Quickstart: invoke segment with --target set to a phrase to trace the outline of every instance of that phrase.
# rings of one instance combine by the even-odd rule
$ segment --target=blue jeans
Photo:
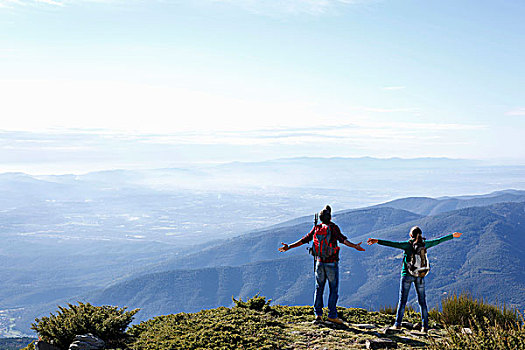
[[[329,289],[329,294],[328,305],[329,311],[328,318],[337,318],[337,310],[336,306],[338,298],[339,271],[337,262],[331,263],[324,263],[317,261],[315,263],[315,282],[314,305],[314,311],[317,316],[322,316],[323,312],[323,293],[326,282],[328,279]]]
[[[415,285],[419,304],[424,328],[428,328],[428,310],[426,302],[425,289],[425,285],[424,278],[416,277],[409,275],[401,276],[400,284],[399,299],[397,307],[395,326],[401,326],[402,321],[411,285],[413,282]]]

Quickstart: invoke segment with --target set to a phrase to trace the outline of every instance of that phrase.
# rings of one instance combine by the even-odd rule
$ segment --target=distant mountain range
[[[512,190],[506,190],[504,191],[497,191],[486,195],[470,196],[449,197],[437,198],[437,199],[425,197],[415,197],[399,199],[374,206],[377,207],[388,207],[406,210],[422,215],[433,215],[445,212],[464,208],[484,206],[497,203],[506,202],[520,202],[524,201],[524,191]]]
[[[154,315],[196,310],[231,304],[231,297],[248,298],[259,292],[278,303],[293,305],[311,304],[313,289],[312,260],[302,247],[283,254],[276,251],[280,241],[293,242],[308,231],[311,225],[304,223],[245,235],[156,267],[153,271],[172,268],[174,270],[147,274],[114,285],[90,295],[86,299],[99,304],[112,304],[143,308],[138,318],[146,319]],[[424,217],[402,210],[386,207],[352,211],[335,215],[334,220],[353,242],[363,241],[370,236],[397,241],[407,240],[410,227],[417,224],[422,228],[426,237],[434,238],[457,231],[465,233],[462,237],[432,248],[429,252],[432,269],[427,279],[427,298],[431,306],[437,306],[444,295],[457,291],[468,291],[490,302],[504,303],[508,306],[524,309],[525,305],[525,202],[507,202],[480,207],[470,207]],[[374,308],[396,304],[401,263],[402,251],[377,245],[368,247],[364,254],[343,246],[341,257],[340,306]],[[509,193],[502,193],[495,196],[485,196],[486,200],[495,201],[497,197],[504,199]],[[412,293],[411,302],[416,302]]]
[[[293,224],[288,222],[267,229],[255,231],[238,237],[228,239],[208,248],[180,257],[176,257],[156,266],[147,268],[151,271],[164,271],[176,269],[181,269],[223,266],[238,266],[243,264],[283,258],[283,254],[279,253],[277,249],[281,242],[291,242],[299,239],[311,230],[313,223],[313,216],[309,218],[302,218],[300,223]],[[359,236],[377,230],[396,226],[402,223],[419,219],[420,215],[403,210],[392,208],[371,208],[338,213],[334,213],[334,219],[348,238]],[[306,251],[305,246],[291,251],[286,255],[304,255]]]
[[[470,161],[442,159],[304,158],[294,158],[255,163],[236,163],[150,170],[115,170],[76,175],[60,175],[32,176],[20,173],[0,173],[0,279],[3,283],[0,293],[0,322],[9,324],[9,328],[0,328],[0,336],[12,335],[11,329],[26,332],[35,316],[45,315],[64,302],[103,295],[99,291],[155,273],[221,268],[225,271],[243,270],[247,265],[269,264],[268,270],[274,261],[290,259],[310,259],[303,247],[282,255],[276,249],[282,241],[293,242],[308,232],[312,224],[312,214],[328,203],[334,208],[363,208],[336,211],[334,219],[354,242],[370,233],[393,229],[407,223],[420,222],[424,217],[472,206],[485,206],[501,202],[519,202],[525,200],[525,191],[511,190],[484,195],[434,198],[419,197],[383,202],[408,195],[441,195],[453,193],[486,193],[493,189],[510,188],[525,188],[525,167],[501,167]],[[300,297],[300,288],[286,287],[283,293],[277,284],[274,291],[268,286],[268,297],[288,303],[310,303],[310,290]],[[365,257],[345,250],[350,269],[349,280],[364,282],[368,276],[355,274]],[[245,294],[226,288],[215,296],[208,295],[212,307],[229,301],[231,296]],[[259,289],[256,283],[245,282],[246,295]],[[204,307],[195,302],[186,304],[181,310]],[[293,280],[293,285],[311,284],[311,280]],[[311,278],[311,265],[306,263],[305,277]],[[154,314],[145,303],[143,314]],[[243,273],[243,281],[250,281],[252,277]]]

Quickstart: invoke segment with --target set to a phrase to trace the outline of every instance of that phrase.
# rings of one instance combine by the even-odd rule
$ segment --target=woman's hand
[[[454,238],[458,238],[463,234],[459,232],[458,232],[454,232],[453,235]]]
[[[282,242],[281,241],[282,247],[278,248],[278,251],[281,252],[285,252],[290,249],[289,248],[288,244],[286,244]]]
[[[368,245],[372,245],[378,243],[378,239],[369,238],[367,242]]]

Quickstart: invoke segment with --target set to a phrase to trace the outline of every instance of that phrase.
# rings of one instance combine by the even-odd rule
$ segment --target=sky
[[[387,157],[443,157],[476,159],[525,165],[525,2],[518,0],[499,1],[295,0],[0,0],[0,171],[50,172],[96,170],[100,168],[166,166],[187,162],[248,161],[300,156]]]

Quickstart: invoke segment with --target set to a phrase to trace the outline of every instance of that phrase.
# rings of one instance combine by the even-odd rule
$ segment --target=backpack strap
[[[331,241],[331,235],[332,231],[330,226],[329,224],[325,226],[327,226],[327,236],[326,240],[329,245]]]

